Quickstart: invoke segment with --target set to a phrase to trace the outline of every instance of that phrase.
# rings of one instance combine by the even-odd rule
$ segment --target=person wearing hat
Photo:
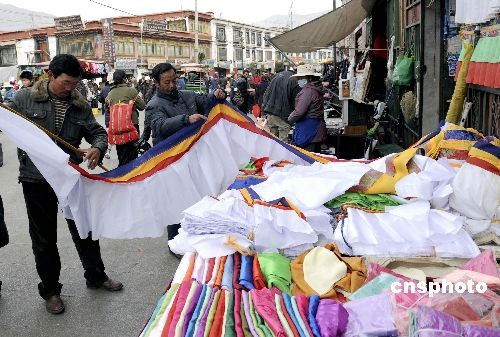
[[[122,70],[116,70],[113,75],[114,88],[112,88],[106,98],[106,104],[109,106],[119,103],[129,103],[130,101],[134,101],[134,106],[132,114],[132,122],[139,134],[139,110],[145,110],[145,102],[140,96],[136,88],[128,86],[126,83],[126,73]],[[135,145],[133,140],[132,142],[115,146],[116,148],[120,166],[124,165],[138,157],[137,147]]]
[[[21,71],[20,78],[22,82],[22,89],[32,87],[34,83],[34,77],[32,72],[28,70]]]
[[[321,74],[317,73],[313,65],[298,65],[297,72],[293,77],[299,78],[299,84],[302,88],[295,100],[295,107],[288,118],[288,122],[295,127],[293,134],[293,144],[310,151],[316,152],[320,150],[319,146],[326,138],[326,125],[324,119],[324,90],[320,80]]]

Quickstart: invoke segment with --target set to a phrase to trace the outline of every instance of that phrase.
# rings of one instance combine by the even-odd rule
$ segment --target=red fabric
[[[179,294],[175,308],[171,308],[171,313],[173,310],[173,315],[171,321],[168,332],[168,337],[174,337],[177,324],[178,324],[180,317],[186,303],[187,299],[191,286],[191,282],[183,282],[178,290],[178,294]],[[164,336],[165,330],[162,333],[162,337]]]
[[[447,302],[442,311],[446,313],[455,317],[461,321],[479,321],[481,318],[468,304],[462,297],[458,297],[448,302]]]
[[[255,255],[253,261],[253,280],[254,286],[255,288],[260,290],[261,289],[266,288],[266,282],[261,270],[257,255]]]
[[[294,336],[295,337],[300,337],[300,335],[298,331],[296,326],[294,325],[293,321],[289,315],[285,305],[284,300],[282,296],[280,296],[280,303],[283,314],[285,317],[291,329]]]
[[[215,258],[210,258],[209,260],[209,264],[207,274],[205,278],[204,284],[208,284],[212,277],[213,272],[215,264]]]
[[[496,72],[494,84],[494,88],[500,88],[500,63],[497,63],[496,66]]]
[[[295,299],[296,299],[297,306],[299,310],[300,315],[308,331],[309,335],[310,336],[314,336],[314,335],[308,323],[308,318],[307,320],[308,314],[308,310],[309,304],[308,299],[306,296],[299,294],[301,295],[297,295]]]
[[[241,266],[241,257],[240,253],[235,253],[233,256],[233,282],[232,280],[233,285],[233,289],[243,290],[241,289],[243,289],[241,285],[239,283],[239,278]]]
[[[485,86],[494,88],[495,82],[496,69],[500,64],[500,63],[488,63],[487,68],[487,76],[485,79],[484,84]]]
[[[210,330],[209,337],[221,337],[222,333],[222,326],[224,322],[225,306],[225,293],[226,292],[222,291],[221,292],[214,317],[212,326]]]
[[[252,108],[252,112],[253,114],[256,118],[261,116],[261,113],[260,108],[258,104],[254,104]]]
[[[474,83],[475,72],[476,64],[475,62],[470,62],[469,65],[466,79],[466,83]]]
[[[164,326],[162,332],[161,337],[167,337],[168,335],[169,330],[173,317],[176,305],[181,292],[180,291],[181,285],[177,290],[175,297],[168,315]]]
[[[128,104],[124,103],[118,103],[110,106],[110,116],[108,134],[108,143],[118,145],[126,144],[134,141],[138,139],[139,135],[137,130],[132,122],[132,115],[134,106],[134,102],[130,101]]]
[[[234,320],[236,335],[238,337],[245,337],[243,333],[241,315],[240,317],[242,295],[240,290],[235,289],[234,292]]]

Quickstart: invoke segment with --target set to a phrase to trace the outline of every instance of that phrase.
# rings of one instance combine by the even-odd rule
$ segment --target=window
[[[190,56],[190,46],[188,45],[169,45],[168,50],[168,57],[177,58],[189,58]]]
[[[78,57],[83,56],[94,56],[94,46],[93,37],[84,37],[77,39],[59,39],[59,43],[58,54],[71,54]]]
[[[281,61],[282,60],[282,56],[280,52],[278,51],[276,51],[275,54],[275,58],[277,61]]]
[[[211,50],[210,46],[206,45],[201,45],[199,49],[199,53],[203,53],[205,55],[205,59],[210,59],[210,50]]]
[[[272,51],[266,51],[265,54],[265,60],[267,61],[271,61],[272,59]]]
[[[263,59],[263,51],[261,50],[257,50],[257,62],[261,62],[265,61]]]
[[[12,46],[8,46],[2,47],[0,49],[0,63],[2,66],[9,65],[16,65],[17,63],[17,54],[15,45],[10,45]]]
[[[265,33],[265,47],[269,47],[271,46],[269,42],[267,41],[271,38],[270,33]]]
[[[165,56],[165,46],[164,44],[156,43],[143,43],[142,46],[142,56]]]
[[[251,52],[251,57],[252,61],[255,61],[256,59],[256,52],[257,51],[253,50]]]
[[[235,57],[234,57],[236,61],[242,61],[243,59],[243,49],[241,48],[236,48],[235,47],[234,52]]]
[[[256,42],[258,46],[262,46],[262,33],[260,32],[258,32],[256,36]]]
[[[248,60],[251,56],[250,55],[250,50],[248,49],[246,49],[246,57]]]
[[[233,28],[233,42],[236,44],[240,44],[242,42],[241,39],[243,35],[241,29],[237,28]]]
[[[253,32],[251,34],[251,44],[255,45],[256,43],[256,34],[257,33]]]
[[[167,21],[167,27],[169,30],[180,31],[187,31],[186,22],[184,19],[179,19],[181,20],[173,20]]]
[[[223,47],[219,47],[218,50],[218,61],[227,61],[227,48]]]
[[[198,29],[199,33],[205,34],[209,34],[209,25],[208,23],[203,21],[199,21],[198,24]],[[189,21],[190,29],[191,32],[195,32],[195,21],[194,19],[190,19]]]
[[[118,41],[116,42],[115,43],[115,54],[118,55],[134,56],[135,55],[134,50],[134,43],[130,41]]]
[[[216,38],[218,42],[226,42],[225,26],[217,26],[216,33]]]
[[[246,44],[250,44],[250,32],[248,31],[246,31]]]

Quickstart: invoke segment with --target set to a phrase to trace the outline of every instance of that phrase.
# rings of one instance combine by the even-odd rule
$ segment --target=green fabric
[[[471,58],[471,62],[481,62],[496,63],[500,62],[500,55],[497,53],[500,52],[500,35],[495,37],[483,37],[479,39],[477,44],[474,50],[474,52]]]
[[[289,325],[283,312],[282,309],[280,301],[281,297],[277,294],[275,294],[275,303],[277,312],[280,322],[282,326],[285,330],[287,334],[288,337],[294,337],[293,332]]]
[[[249,301],[250,311],[252,314],[252,318],[255,317],[255,320],[257,324],[254,324],[254,327],[258,327],[258,331],[259,330],[263,332],[265,337],[273,337],[271,331],[266,325],[264,321],[261,316],[257,313],[253,304],[252,296],[249,296]]]
[[[414,77],[414,65],[415,59],[413,56],[409,57],[409,56],[404,55],[402,56],[398,56],[394,69],[393,74],[393,83],[396,85],[403,86],[410,85]]]
[[[145,335],[142,336],[147,337],[156,326],[161,318],[165,313],[166,309],[174,297],[180,285],[178,284],[172,284],[170,288],[167,292],[164,297],[164,301],[162,303],[158,312],[154,319],[154,320],[148,329],[144,334]]]
[[[119,102],[128,104],[131,100],[135,100],[134,109],[132,115],[132,120],[133,124],[139,124],[138,110],[144,110],[146,105],[143,99],[139,95],[138,91],[135,88],[129,87],[125,84],[120,84],[111,90],[106,98],[106,102],[110,102],[112,104],[116,104]]]
[[[226,320],[224,337],[236,337],[234,318],[234,292],[230,292],[228,308],[226,316]]]
[[[267,330],[271,335],[271,337],[276,337],[274,333],[271,329],[266,321],[264,321],[264,324]]]
[[[249,295],[249,310],[253,325],[255,330],[259,336],[260,337],[267,337],[264,332],[260,326],[258,321],[257,321],[255,309],[253,305],[252,295]]]
[[[204,333],[204,337],[208,337],[211,329],[218,304],[222,291],[218,290],[215,295],[208,315]]]
[[[197,334],[199,327],[203,314],[205,311],[211,296],[212,292],[212,288],[211,286],[207,286],[205,297],[203,301],[203,304],[199,315],[196,320],[195,325],[194,331],[193,332],[193,336],[197,336]]]
[[[291,271],[290,266],[291,260],[288,258],[278,253],[259,253],[258,258],[259,262],[261,271],[266,281],[268,288],[276,287],[283,292],[290,294],[290,289],[292,281]]]
[[[384,211],[386,206],[397,206],[401,204],[386,194],[366,194],[351,192],[346,192],[346,193],[330,201],[325,204],[326,207],[332,209],[338,208],[345,204],[355,205],[361,207],[369,209],[375,211]]]
[[[390,274],[386,273],[382,273],[369,282],[365,284],[359,289],[350,295],[348,297],[350,301],[358,300],[367,297],[376,295],[381,293],[385,290],[389,290],[393,282],[397,282],[398,278]]]
[[[247,322],[244,308],[244,304],[243,299],[240,304],[240,313],[242,324],[242,329],[245,337],[253,337],[249,329],[248,323]]]

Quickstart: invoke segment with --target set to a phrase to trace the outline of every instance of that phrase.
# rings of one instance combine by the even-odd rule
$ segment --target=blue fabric
[[[148,331],[150,328],[150,327],[156,318],[157,315],[163,303],[166,298],[167,293],[165,293],[160,299],[158,302],[156,307],[150,319],[147,324],[147,325],[144,329],[144,331]]]
[[[314,295],[310,297],[309,298],[308,317],[308,321],[311,329],[315,337],[321,337],[320,329],[319,328],[315,319],[318,308],[319,302],[320,304],[320,299],[318,295]]]
[[[321,119],[311,118],[302,118],[295,124],[295,128],[293,134],[293,143],[300,147],[304,147],[310,144],[314,139],[320,127]]]
[[[195,325],[196,322],[198,317],[199,317],[207,290],[208,289],[209,289],[206,283],[203,287],[202,292],[199,298],[197,305],[191,318],[189,322],[188,328],[187,328],[185,337],[192,337],[194,333]]]
[[[233,289],[232,281],[233,275],[234,266],[233,263],[233,256],[232,254],[227,256],[224,267],[223,275],[221,284],[221,288],[230,291],[234,290]]]
[[[241,266],[239,280],[240,285],[241,285],[245,288],[250,291],[250,290],[254,289],[253,280],[253,256],[245,255],[241,254]]]
[[[296,317],[291,303],[291,296],[285,293],[282,293],[286,309],[296,328],[296,329],[299,333],[300,337],[307,337],[302,330],[300,325]]]
[[[8,91],[7,92],[5,95],[4,100],[5,102],[9,102],[13,100],[15,95],[16,95],[17,91],[13,88]]]
[[[228,188],[228,190],[237,189],[241,189],[249,187],[260,183],[266,180],[266,177],[258,178],[254,176],[248,176],[250,177],[242,178],[237,178]]]

